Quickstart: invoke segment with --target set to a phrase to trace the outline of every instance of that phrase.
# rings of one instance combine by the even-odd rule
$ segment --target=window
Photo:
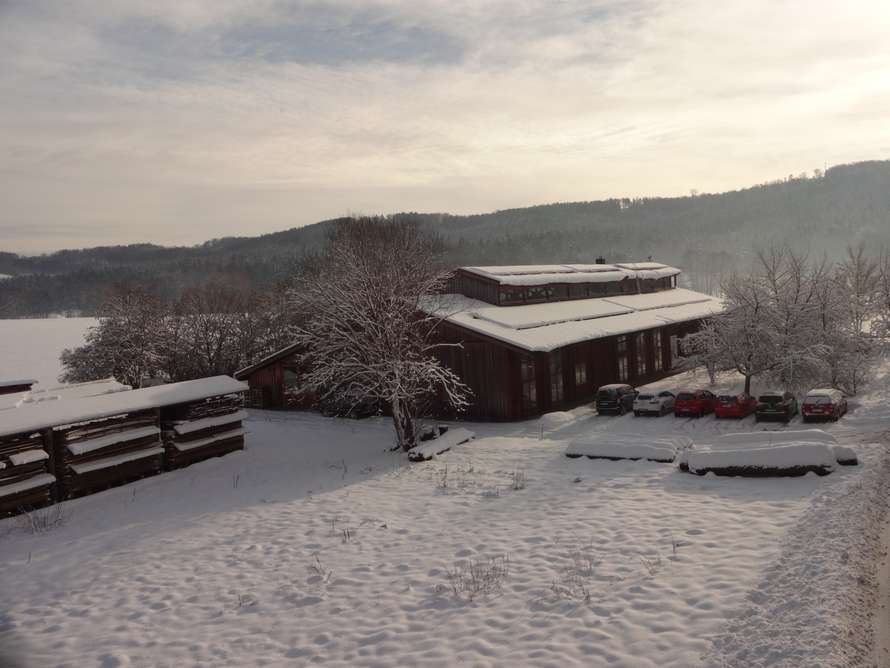
[[[564,396],[564,387],[562,371],[561,353],[555,352],[550,354],[549,359],[551,399],[551,404],[556,405],[562,403]]]
[[[588,295],[587,284],[581,283],[577,283],[575,284],[571,284],[568,286],[569,296],[570,299],[575,299],[586,298]]]
[[[568,299],[568,286],[563,284],[555,285],[549,287],[549,299],[553,301],[560,301]]]
[[[524,288],[506,287],[501,287],[499,293],[499,303],[503,305],[516,304],[520,304],[524,302]]]
[[[646,345],[646,337],[644,332],[641,332],[636,335],[635,347],[637,368],[637,376],[642,377],[646,376],[648,372],[648,365]]]
[[[549,298],[550,289],[546,286],[535,286],[526,288],[526,302],[530,303],[547,301]]]
[[[616,351],[618,375],[618,380],[625,383],[628,379],[628,338],[625,334],[616,338]]]
[[[624,335],[617,337],[616,342],[617,353],[619,356],[626,355],[628,350],[628,345],[627,336]]]
[[[591,297],[602,297],[607,295],[609,290],[609,286],[615,284],[605,283],[592,283],[588,285],[588,292]],[[615,292],[611,293],[615,295]]]
[[[529,413],[534,412],[537,408],[535,365],[533,358],[524,356],[521,360],[521,374],[522,396],[523,408],[525,413]]]
[[[587,366],[585,362],[577,362],[575,365],[575,383],[576,387],[584,385],[587,383]]]
[[[663,369],[663,350],[661,333],[661,329],[655,329],[653,333],[654,361],[654,372],[661,372]]]

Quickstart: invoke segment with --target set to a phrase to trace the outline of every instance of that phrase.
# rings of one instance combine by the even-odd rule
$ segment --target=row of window
[[[625,383],[630,379],[629,356],[629,348],[632,339],[635,349],[636,377],[646,377],[649,372],[647,349],[647,337],[642,333],[630,336],[626,335],[616,338],[616,349],[618,380]],[[537,392],[534,359],[530,357],[522,357],[521,362],[521,374],[522,398],[525,411],[529,413],[537,409]],[[564,380],[561,356],[553,353],[549,357],[550,393],[551,401],[555,406],[564,400]],[[652,331],[653,359],[652,373],[657,373],[663,370],[664,362],[661,330]],[[584,385],[588,382],[587,363],[577,362],[574,367],[574,379],[576,388]],[[678,348],[677,337],[671,336],[672,349]]]
[[[675,278],[670,278],[637,280],[629,278],[617,282],[560,284],[524,287],[516,286],[500,286],[498,296],[498,305],[514,305],[589,298],[603,297],[652,292],[675,287]]]

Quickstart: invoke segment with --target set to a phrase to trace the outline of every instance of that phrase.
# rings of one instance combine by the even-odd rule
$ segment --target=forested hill
[[[475,215],[416,214],[444,239],[449,264],[484,264],[590,261],[598,255],[614,260],[650,257],[680,266],[699,282],[747,262],[755,247],[787,242],[819,254],[838,255],[847,244],[864,241],[876,249],[890,244],[890,160],[839,166],[807,176],[792,177],[738,191],[673,198],[651,198],[551,204]],[[238,286],[265,288],[285,280],[306,251],[318,246],[332,220],[258,237],[222,238],[192,247],[170,248],[147,244],[62,251],[33,258],[0,252],[0,273],[13,276],[0,282],[0,317],[70,312],[90,313],[101,301],[109,285],[122,282],[142,283],[172,298],[189,286],[216,278]]]

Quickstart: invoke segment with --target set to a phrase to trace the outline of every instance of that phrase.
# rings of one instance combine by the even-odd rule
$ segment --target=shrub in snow
[[[691,449],[680,462],[681,468],[685,465],[690,473],[702,475],[710,472],[719,475],[763,477],[768,476],[799,476],[811,472],[824,476],[835,470],[837,463],[835,452],[830,445],[818,443],[794,443],[767,447],[754,447],[735,449],[713,449],[701,450]]]
[[[460,562],[447,572],[447,576],[453,596],[457,599],[465,600],[471,602],[478,598],[501,593],[503,584],[509,573],[509,560],[505,555],[486,559]]]

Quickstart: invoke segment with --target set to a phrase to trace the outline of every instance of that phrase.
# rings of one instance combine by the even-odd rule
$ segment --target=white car
[[[671,392],[666,390],[655,393],[642,392],[638,394],[633,404],[634,416],[649,415],[655,415],[659,416],[673,412],[675,401],[675,395]]]

